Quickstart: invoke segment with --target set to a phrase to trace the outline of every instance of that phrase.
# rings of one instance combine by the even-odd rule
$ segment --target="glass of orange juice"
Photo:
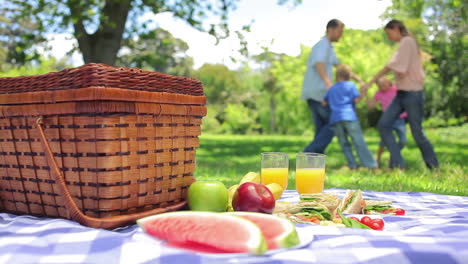
[[[277,183],[282,186],[283,190],[287,189],[288,182],[289,166],[289,154],[281,152],[262,152],[261,171],[261,183],[266,185],[270,183]]]
[[[296,181],[296,189],[299,194],[308,193],[319,193],[323,192],[324,187],[325,175],[325,161],[326,155],[322,154],[314,153],[297,153],[296,160],[296,173],[295,177]]]

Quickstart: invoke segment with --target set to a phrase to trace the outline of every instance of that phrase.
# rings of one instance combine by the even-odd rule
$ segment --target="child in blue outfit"
[[[357,169],[359,166],[355,159],[348,137],[350,137],[354,146],[362,166],[368,168],[377,168],[377,164],[368,148],[367,144],[364,140],[360,124],[356,113],[355,104],[359,102],[362,98],[355,84],[350,81],[352,72],[348,66],[340,65],[336,70],[336,77],[337,81],[327,92],[324,98],[324,104],[329,104],[331,109],[330,123],[339,141],[342,151],[346,158],[350,169]]]

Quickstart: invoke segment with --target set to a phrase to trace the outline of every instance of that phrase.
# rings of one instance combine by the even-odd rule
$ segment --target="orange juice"
[[[265,185],[269,184],[274,182],[279,184],[282,186],[283,190],[286,190],[288,183],[288,168],[262,168],[261,171],[261,183]]]
[[[325,176],[325,168],[302,168],[300,169],[296,169],[296,189],[300,194],[305,193],[318,193],[323,192]]]

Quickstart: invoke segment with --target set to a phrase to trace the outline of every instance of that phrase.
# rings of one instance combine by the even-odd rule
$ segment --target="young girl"
[[[377,85],[380,89],[375,93],[373,98],[367,97],[367,103],[369,108],[374,108],[376,104],[380,104],[384,112],[393,100],[396,95],[397,91],[397,87],[392,83],[392,81],[384,77],[383,77],[377,81]],[[398,144],[401,150],[405,146],[407,142],[406,135],[406,129],[405,118],[407,118],[407,113],[404,111],[394,123],[392,128],[396,133],[399,139]],[[377,153],[377,163],[380,168],[381,155],[384,152],[385,146],[381,139]]]
[[[402,112],[406,111],[408,115],[408,121],[413,136],[421,152],[427,167],[431,169],[435,168],[439,168],[439,163],[432,145],[423,132],[422,127],[424,96],[423,92],[424,74],[419,47],[416,41],[408,32],[404,24],[398,20],[391,20],[384,28],[388,38],[393,42],[399,43],[399,47],[388,64],[368,83],[362,88],[366,91],[374,83],[390,71],[394,72],[398,91],[396,96],[390,105],[379,120],[377,127],[385,144],[391,155],[389,168],[406,168],[405,162],[401,154],[400,148],[396,141],[392,131],[392,126]]]

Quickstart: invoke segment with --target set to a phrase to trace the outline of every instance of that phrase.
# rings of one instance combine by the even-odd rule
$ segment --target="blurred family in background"
[[[372,169],[378,168],[381,164],[382,154],[386,148],[390,152],[389,168],[405,169],[407,166],[401,152],[407,142],[406,131],[406,123],[408,123],[415,141],[420,150],[426,165],[429,169],[439,168],[439,163],[432,144],[425,135],[422,127],[424,102],[424,70],[422,65],[421,54],[417,41],[408,31],[403,23],[398,20],[392,20],[385,25],[384,30],[389,40],[399,44],[398,49],[390,60],[369,82],[365,83],[355,74],[349,66],[341,64],[334,51],[333,42],[338,42],[342,35],[345,25],[339,19],[331,19],[326,26],[326,35],[313,46],[307,61],[307,66],[302,89],[302,99],[306,101],[312,114],[312,118],[315,128],[314,139],[305,147],[304,152],[324,153],[331,140],[336,135],[350,170],[362,167]],[[363,133],[356,110],[356,106],[365,96],[368,107],[372,109],[378,105],[383,109],[383,113],[378,122],[377,126],[381,139],[375,160],[364,139]],[[378,87],[378,91],[371,97],[367,92],[374,82]],[[332,83],[333,67],[336,67],[336,82]],[[387,76],[391,71],[394,76],[395,84]],[[353,153],[353,148],[359,159],[358,163]],[[360,90],[352,80],[356,81],[360,86]]]

